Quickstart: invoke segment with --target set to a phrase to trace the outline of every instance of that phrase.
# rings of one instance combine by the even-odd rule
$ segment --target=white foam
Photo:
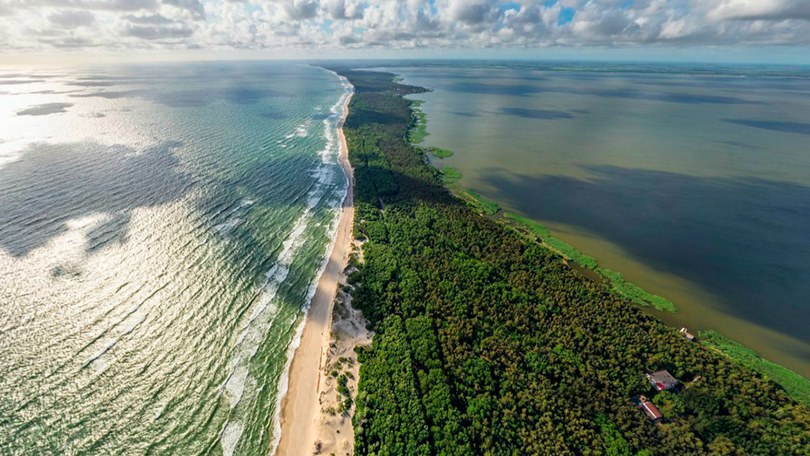
[[[277,314],[278,304],[275,300],[280,287],[289,274],[290,266],[300,248],[304,243],[304,234],[312,217],[312,213],[314,208],[324,196],[325,190],[324,185],[315,185],[309,193],[308,198],[309,205],[304,212],[296,221],[290,233],[282,245],[282,252],[274,265],[267,274],[267,282],[257,306],[253,310],[245,326],[237,339],[238,349],[234,359],[229,363],[233,370],[223,386],[227,393],[230,406],[233,410],[239,403],[245,392],[245,383],[253,381],[248,372],[248,363],[256,353],[266,334],[272,325],[273,317]],[[226,424],[226,429],[233,421]],[[223,452],[225,447],[223,442]]]
[[[168,402],[163,402],[159,407],[159,408],[155,413],[153,420],[155,421],[161,418],[166,409],[168,405]]]
[[[225,383],[224,388],[230,404],[232,410],[237,404],[243,393],[248,374],[247,366],[237,366]]]
[[[226,234],[245,221],[242,217],[234,217],[237,212],[241,210],[249,207],[256,203],[254,200],[244,199],[240,201],[239,206],[231,210],[226,217],[233,217],[229,220],[214,226],[214,229],[223,235]],[[240,215],[244,215],[245,212]]]
[[[96,375],[99,375],[103,373],[108,367],[108,363],[103,359],[105,358],[99,358],[90,363],[90,366],[93,370]]]
[[[216,225],[213,228],[221,234],[226,234],[234,228],[241,224],[244,220],[240,218],[235,218]]]
[[[299,137],[304,137],[308,136],[308,132],[307,123],[303,123],[296,128],[295,135]]]
[[[121,336],[127,335],[131,333],[142,323],[146,320],[146,314],[133,314],[134,318],[128,324],[124,326]]]
[[[85,367],[98,360],[118,343],[118,338],[114,338],[112,339],[108,339],[102,347],[89,358],[85,361],[84,365]]]
[[[229,421],[223,430],[220,439],[220,443],[222,447],[224,456],[232,456],[244,430],[243,424],[237,422]]]
[[[277,388],[277,392],[273,422],[273,434],[269,453],[274,455],[282,434],[280,420],[281,404],[288,390],[289,382],[289,371],[295,352],[299,346],[306,322],[306,317],[317,289],[318,284],[325,270],[335,244],[340,212],[336,210],[343,203],[348,193],[348,184],[344,188],[343,196],[337,199],[330,199],[329,205],[335,212],[328,230],[330,242],[327,246],[324,257],[316,275],[308,290],[304,307],[302,311],[303,316],[297,326],[295,335],[287,349],[285,366]],[[342,118],[342,114],[354,90],[346,78],[338,75],[334,71],[324,70],[340,78],[344,92],[336,103],[330,109],[331,114],[324,122],[324,136],[327,140],[327,144],[323,151],[319,152],[323,164],[331,163],[329,154],[339,154],[339,146],[334,139],[338,124]],[[314,171],[321,177],[325,175],[327,167],[322,165]],[[344,175],[347,184],[350,176]]]
[[[250,361],[256,353],[267,332],[272,325],[273,317],[277,314],[278,306],[275,299],[281,285],[288,275],[290,266],[297,252],[303,244],[303,237],[312,208],[307,208],[304,214],[298,218],[287,238],[283,243],[281,253],[276,263],[267,274],[267,282],[264,288],[262,295],[237,339],[237,350],[236,354],[229,363],[229,369],[232,369],[222,387],[232,409],[236,408],[240,402],[246,390],[245,386],[249,382],[253,383],[248,368]],[[220,439],[224,454],[231,454],[241,436],[243,426],[235,420],[229,420],[224,428]],[[236,440],[232,442],[226,442],[226,438]]]
[[[347,91],[331,109],[332,114],[323,122],[326,147],[318,153],[322,162],[312,171],[317,177],[307,196],[307,205],[303,213],[299,216],[282,245],[282,251],[274,265],[266,275],[267,279],[262,294],[239,335],[234,356],[228,364],[229,374],[222,386],[223,394],[227,397],[231,410],[236,408],[251,385],[255,385],[255,380],[249,375],[249,363],[258,350],[273,322],[278,309],[276,297],[281,285],[287,277],[292,262],[305,241],[304,234],[310,223],[315,209],[325,198],[334,173],[335,156],[339,151],[334,131],[340,119],[337,115],[348,100],[351,92]],[[288,374],[293,355],[299,344],[306,318],[300,319],[293,339],[287,349],[285,366],[279,382],[274,419],[274,431],[270,454],[274,452],[281,434],[279,418],[281,402],[288,388]],[[306,315],[334,245],[338,219],[337,208],[346,196],[346,191],[340,199],[328,198],[328,209],[335,212],[328,231],[330,241],[326,253],[313,281],[309,286],[303,312]],[[224,455],[232,455],[245,428],[237,419],[229,419],[225,424],[220,436],[220,442]]]

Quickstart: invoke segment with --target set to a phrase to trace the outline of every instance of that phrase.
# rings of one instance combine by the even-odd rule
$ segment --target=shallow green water
[[[428,136],[423,144],[451,149],[456,154],[440,162],[463,172],[459,183],[501,203],[506,208],[549,225],[554,235],[596,258],[602,266],[621,271],[630,281],[672,300],[679,308],[678,315],[661,315],[668,322],[695,330],[712,328],[751,347],[767,357],[810,377],[810,246],[810,155],[807,147],[810,136],[810,72],[807,68],[589,64],[484,64],[453,62],[384,69],[402,75],[406,82],[435,90],[418,96],[428,117]]]
[[[337,162],[336,123],[349,88],[333,73],[307,66],[254,63],[169,65],[69,70],[8,70],[0,78],[3,102],[0,113],[0,241],[0,454],[265,454],[274,444],[278,429],[273,424],[288,359],[336,221],[337,208],[345,193],[346,180]]]

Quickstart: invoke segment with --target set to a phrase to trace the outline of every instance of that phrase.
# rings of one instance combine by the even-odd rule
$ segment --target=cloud
[[[393,49],[433,48],[472,48],[588,46],[637,46],[810,45],[810,0],[518,0],[509,2],[500,0],[50,0],[0,0],[0,43],[5,51],[44,49],[51,47],[96,47],[112,49],[179,47],[215,50],[240,49],[306,48],[313,49],[380,48]]]
[[[452,20],[460,21],[466,24],[479,24],[492,21],[496,13],[493,9],[495,1],[465,0],[453,0],[448,4],[449,15]]]
[[[198,0],[163,0],[162,3],[164,4],[173,6],[181,10],[189,12],[194,18],[199,20],[205,18],[205,10],[203,4]]]
[[[362,17],[363,13],[364,5],[358,1],[354,0],[323,0],[321,3],[321,7],[328,17],[332,19],[358,19]]]
[[[169,40],[190,37],[194,32],[192,28],[183,23],[173,22],[169,24],[158,24],[142,25],[128,24],[124,29],[124,34],[128,36],[149,40]]]
[[[95,17],[92,12],[83,10],[61,10],[48,16],[48,20],[53,24],[61,27],[70,29],[80,27],[84,27],[92,25],[95,21]]]
[[[310,19],[315,17],[319,8],[319,2],[316,0],[288,0],[284,2],[284,8],[289,18],[295,20]]]
[[[12,5],[26,6],[30,8],[45,7],[67,7],[79,9],[105,11],[131,11],[154,8],[158,4],[156,0],[12,0],[8,3]]]
[[[2,3],[0,3],[0,17],[5,16],[10,16],[14,14],[15,10],[9,5]]]
[[[141,16],[131,15],[123,16],[127,21],[134,24],[163,25],[175,22],[159,14],[153,14],[151,15],[145,15]]]
[[[777,21],[794,19],[799,20],[810,20],[810,1],[806,0],[726,0],[717,2],[717,4],[708,15],[715,20],[727,20],[725,19],[748,21],[760,20]]]

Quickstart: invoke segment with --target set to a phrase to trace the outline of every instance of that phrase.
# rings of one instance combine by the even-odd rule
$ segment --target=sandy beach
[[[342,127],[348,113],[349,97],[344,108],[343,117],[338,126],[340,145],[340,163],[349,180],[347,191],[341,210],[334,246],[319,282],[308,313],[299,345],[295,352],[289,371],[289,388],[281,403],[280,422],[282,431],[276,455],[287,456],[313,454],[316,450],[316,443],[323,432],[321,395],[327,383],[323,373],[324,368],[329,365],[328,361],[332,331],[332,315],[339,284],[345,281],[344,273],[353,242],[352,231],[354,215],[353,198],[353,172],[348,157],[348,149]],[[351,423],[347,433],[351,434]]]

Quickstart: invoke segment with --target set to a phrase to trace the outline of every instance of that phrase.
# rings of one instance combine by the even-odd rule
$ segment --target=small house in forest
[[[663,416],[657,407],[644,396],[643,395],[638,398],[636,402],[637,406],[644,412],[651,421],[655,422],[661,420]]]
[[[679,331],[682,336],[683,337],[688,340],[694,342],[696,341],[696,337],[687,330],[687,328],[683,327]]]
[[[678,380],[673,377],[668,371],[664,370],[660,370],[652,373],[647,373],[646,376],[651,385],[654,387],[656,391],[661,391],[674,389],[678,384]]]

